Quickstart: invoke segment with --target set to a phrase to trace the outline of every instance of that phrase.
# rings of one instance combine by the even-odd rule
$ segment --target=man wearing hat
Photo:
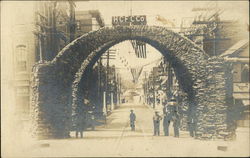
[[[177,112],[175,112],[173,116],[173,121],[174,133],[174,137],[179,137],[179,130],[180,124],[180,120],[179,116]]]
[[[83,131],[85,127],[85,122],[86,124],[85,119],[84,115],[85,117],[85,115],[81,113],[77,113],[76,116],[76,138],[78,138],[78,136],[79,132],[82,139],[83,137]]]
[[[170,101],[170,105],[172,108],[172,116],[174,131],[174,137],[179,137],[179,132],[180,122],[180,118],[178,112],[178,108],[176,99],[173,97],[172,97]]]
[[[170,122],[172,118],[170,111],[170,110],[167,104],[166,103],[163,109],[164,118],[163,119],[163,124],[164,134],[165,136],[169,136],[169,128]]]
[[[153,117],[154,131],[154,136],[157,135],[159,136],[160,134],[160,122],[162,118],[159,114],[159,113],[160,112],[156,111],[154,116]]]
[[[131,114],[130,112],[130,123],[131,131],[135,131],[135,124],[136,116],[134,112],[132,111],[134,110],[130,110]]]

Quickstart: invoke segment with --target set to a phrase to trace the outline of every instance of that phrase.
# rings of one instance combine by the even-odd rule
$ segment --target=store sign
[[[249,87],[250,89],[249,84],[250,83],[234,83],[233,86],[234,92],[249,92]]]
[[[146,23],[146,16],[144,15],[138,15],[136,16],[113,16],[112,19],[112,24],[113,26],[120,25],[126,26],[133,25],[146,25],[147,21]]]

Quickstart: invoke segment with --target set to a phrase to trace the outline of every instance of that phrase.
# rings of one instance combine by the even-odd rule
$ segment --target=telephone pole
[[[167,94],[168,99],[170,99],[172,94],[173,79],[173,74],[171,66],[171,64],[169,61],[168,66],[168,70],[167,68],[168,72],[168,81],[167,88],[167,92],[168,96]]]
[[[106,89],[106,106],[108,102],[108,105],[110,103],[109,96],[110,98],[109,89],[109,49],[107,52],[107,68],[106,73],[107,71],[106,76],[106,87],[105,85]]]
[[[69,28],[70,35],[69,39],[70,37],[70,42],[74,40],[75,38],[75,30],[76,26],[75,21],[75,8],[76,6],[74,2],[69,0],[70,9],[70,13]]]
[[[153,76],[153,84],[152,82],[153,86],[153,97],[154,99],[153,104],[153,108],[155,108],[156,101],[155,88],[155,77],[154,70],[152,74]]]

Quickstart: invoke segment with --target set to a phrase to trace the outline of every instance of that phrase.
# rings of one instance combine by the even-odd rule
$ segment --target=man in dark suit
[[[85,125],[85,119],[84,114],[77,114],[76,117],[76,138],[78,138],[78,137],[79,132],[82,139],[83,137],[83,132]]]
[[[176,112],[173,116],[173,121],[174,133],[174,137],[179,137],[179,134],[180,120],[179,116]]]
[[[136,116],[134,112],[132,111],[134,110],[129,110],[131,111],[130,116],[130,126],[132,131],[135,131],[135,126]]]
[[[163,113],[164,113],[163,124],[164,134],[165,136],[169,136],[169,127],[171,119],[171,114],[168,107],[166,106],[168,105],[165,105]]]

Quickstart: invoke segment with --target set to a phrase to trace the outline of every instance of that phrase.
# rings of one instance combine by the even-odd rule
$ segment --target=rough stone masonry
[[[68,136],[72,125],[72,114],[78,113],[75,110],[77,106],[82,106],[81,102],[79,98],[77,85],[81,82],[83,82],[82,78],[85,70],[89,64],[93,64],[104,51],[102,51],[125,40],[139,40],[147,43],[154,47],[171,62],[180,85],[183,91],[188,95],[187,97],[192,104],[190,104],[195,110],[195,115],[197,122],[197,131],[196,138],[201,139],[226,139],[231,137],[235,129],[229,128],[227,120],[226,89],[226,65],[223,59],[213,58],[209,58],[201,48],[185,37],[178,34],[163,27],[151,26],[118,26],[111,28],[103,28],[99,30],[91,32],[80,37],[65,47],[52,61],[44,63],[37,64],[34,69],[32,92],[33,93],[32,102],[33,131],[34,136],[42,139],[47,138],[64,138]]]

